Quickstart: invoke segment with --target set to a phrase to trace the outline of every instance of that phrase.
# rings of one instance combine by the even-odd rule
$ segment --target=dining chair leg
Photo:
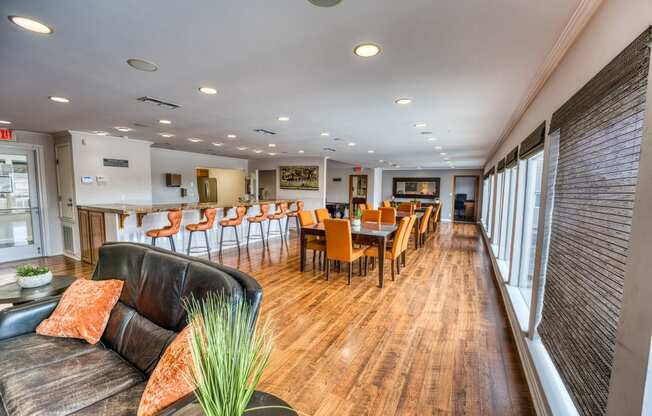
[[[360,257],[358,262],[359,270],[359,276],[362,276],[363,274],[363,268],[362,261],[362,257]]]
[[[395,270],[396,260],[392,260],[391,269],[391,276],[393,282],[395,279]]]
[[[400,261],[397,261],[396,273],[399,275],[400,275],[401,269]]]
[[[352,278],[353,262],[349,262],[348,265],[348,285],[351,285]]]
[[[312,263],[313,269],[314,271],[315,264],[316,254],[316,250],[313,250]]]
[[[208,256],[209,261],[211,261],[211,250],[209,238],[207,230],[204,230],[205,239],[206,241],[206,245]]]
[[[326,274],[326,278],[327,282],[329,280],[330,266],[330,260],[328,259],[325,260]]]

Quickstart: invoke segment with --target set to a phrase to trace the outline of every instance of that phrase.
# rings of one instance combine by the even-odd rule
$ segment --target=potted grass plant
[[[268,363],[272,348],[272,341],[268,321],[260,327],[256,327],[256,312],[245,300],[234,303],[230,297],[220,294],[210,294],[202,301],[192,300],[186,303],[189,322],[192,322],[190,341],[192,360],[187,376],[194,388],[200,406],[205,416],[241,416],[251,411],[271,408],[293,410],[286,406],[260,406],[253,408],[249,405],[256,391],[256,387]]]
[[[16,272],[16,280],[18,285],[22,288],[33,288],[43,286],[50,283],[52,279],[52,274],[49,268],[43,266],[26,265],[17,267]]]

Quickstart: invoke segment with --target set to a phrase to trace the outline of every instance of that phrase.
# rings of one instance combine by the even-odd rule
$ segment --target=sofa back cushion
[[[186,298],[202,299],[210,292],[223,292],[235,299],[243,298],[258,309],[262,296],[262,289],[253,278],[234,269],[145,245],[133,243],[107,243],[100,249],[98,262],[93,276],[93,280],[118,279],[125,281],[120,300],[112,312],[101,340],[106,346],[113,349],[142,371],[149,374],[154,368],[160,356],[177,333],[186,326],[186,314],[183,303]]]

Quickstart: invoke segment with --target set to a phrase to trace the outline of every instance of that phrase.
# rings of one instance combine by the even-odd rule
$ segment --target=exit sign
[[[0,129],[0,141],[15,141],[15,137],[12,130],[8,129]]]

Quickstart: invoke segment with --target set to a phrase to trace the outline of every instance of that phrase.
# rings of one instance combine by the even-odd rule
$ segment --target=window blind
[[[637,181],[648,75],[650,32],[649,28],[615,58],[554,114],[551,123],[551,132],[559,135],[558,153],[547,260],[545,264],[545,288],[538,332],[580,413],[584,415],[605,415],[607,398],[623,291],[624,270],[627,260],[632,214]]]

